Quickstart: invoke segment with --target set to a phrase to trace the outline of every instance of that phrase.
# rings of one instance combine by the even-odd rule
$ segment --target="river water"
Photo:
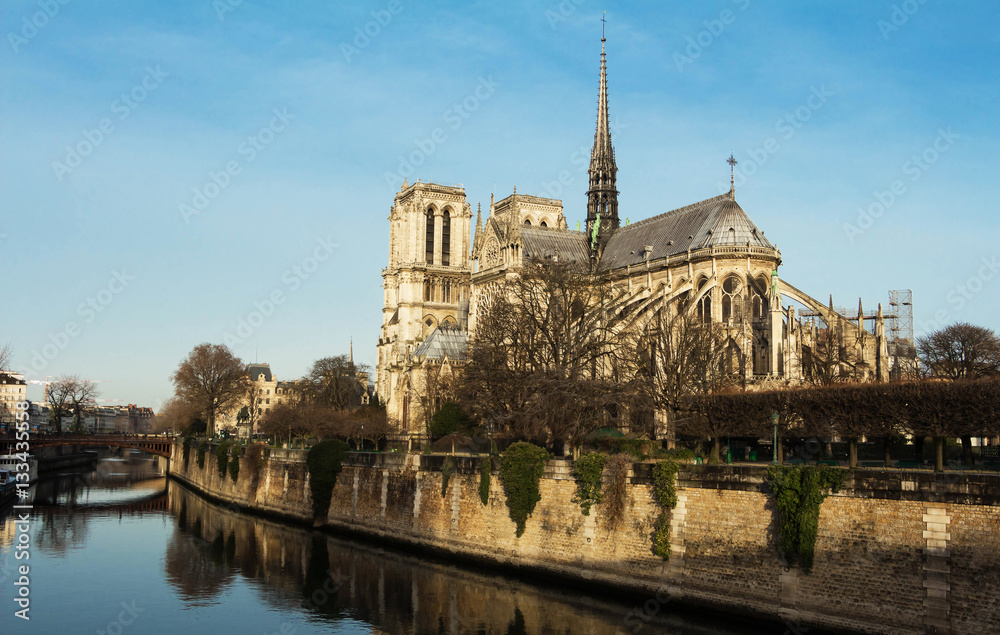
[[[133,453],[125,458],[104,457],[95,468],[45,478],[34,487],[28,527],[19,522],[11,505],[0,512],[0,633],[183,633],[288,635],[313,633],[476,634],[480,635],[665,633],[688,634],[783,633],[784,626],[755,626],[736,618],[683,614],[652,597],[612,598],[601,592],[563,588],[551,583],[524,580],[490,571],[245,514],[212,503],[164,476],[161,460]],[[15,596],[27,586],[30,621],[17,618]],[[19,566],[29,565],[28,584],[17,586]],[[26,542],[27,559],[16,560],[19,544]],[[21,537],[18,523],[28,536]]]

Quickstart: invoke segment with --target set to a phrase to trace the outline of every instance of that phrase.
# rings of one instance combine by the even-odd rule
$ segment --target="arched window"
[[[712,308],[711,291],[708,291],[699,301],[697,309],[700,320],[705,323],[711,322],[712,318]],[[699,294],[708,282],[707,278],[703,277],[698,284],[698,288]]]
[[[763,278],[757,278],[751,288],[752,306],[752,319],[759,320],[763,319],[765,311],[767,307],[767,281]]]
[[[547,227],[547,223],[545,221],[541,221],[540,223],[540,227]]]
[[[527,226],[531,226],[531,224],[530,219],[525,219],[524,221],[524,225]]]
[[[443,211],[442,228],[442,265],[448,266],[450,262],[450,235],[451,223],[450,214],[448,210]]]
[[[433,209],[428,209],[426,215],[426,232],[425,261],[429,264],[433,264],[434,248],[434,216]]]
[[[722,322],[739,322],[742,320],[743,306],[742,284],[739,278],[735,276],[729,276],[723,283],[722,314]]]

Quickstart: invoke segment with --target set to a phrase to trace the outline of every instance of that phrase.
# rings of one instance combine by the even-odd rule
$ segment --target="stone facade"
[[[627,217],[622,224],[616,182],[617,168],[609,123],[606,58],[602,40],[597,126],[590,160],[585,232],[568,230],[562,201],[514,192],[499,202],[491,201],[485,225],[479,212],[472,242],[468,244],[471,214],[464,189],[428,183],[403,184],[390,212],[390,264],[383,272],[385,296],[382,331],[378,343],[377,386],[390,418],[403,432],[420,433],[425,413],[414,407],[414,389],[428,384],[421,375],[428,360],[412,359],[415,348],[440,324],[460,324],[474,338],[477,315],[502,288],[502,283],[531,262],[569,262],[608,273],[615,284],[628,290],[629,328],[641,329],[658,311],[677,312],[683,299],[685,310],[720,325],[726,336],[724,369],[744,383],[801,382],[814,372],[814,360],[821,359],[830,372],[857,380],[887,380],[890,371],[885,320],[881,308],[867,315],[859,303],[857,316],[848,316],[806,294],[778,277],[781,254],[738,204],[734,191],[631,223]],[[450,255],[442,255],[442,222],[451,222]]]
[[[651,553],[651,534],[657,513],[649,480],[649,464],[633,465],[623,522],[612,528],[600,504],[586,517],[572,500],[576,488],[569,461],[550,460],[540,483],[541,500],[518,539],[494,465],[488,505],[479,501],[478,457],[456,457],[457,469],[442,497],[440,466],[445,457],[396,454],[352,454],[339,475],[327,518],[313,522],[304,451],[272,451],[255,486],[243,470],[238,484],[218,475],[211,453],[200,471],[192,453],[186,467],[176,444],[171,466],[171,475],[221,500],[337,531],[359,534],[449,556],[578,583],[630,591],[661,606],[672,603],[699,606],[780,621],[795,633],[811,627],[871,633],[993,633],[1000,617],[1000,476],[870,472],[848,481],[846,489],[829,497],[821,506],[815,564],[810,575],[784,565],[776,550],[777,519],[772,498],[764,490],[765,469],[752,467],[685,466],[678,476],[678,507],[672,512],[671,561],[665,562]],[[631,618],[635,626],[644,623],[639,613]]]

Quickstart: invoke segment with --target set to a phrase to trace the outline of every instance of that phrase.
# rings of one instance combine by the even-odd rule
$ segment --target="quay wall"
[[[455,456],[456,470],[442,495],[441,456],[409,454],[350,454],[337,480],[327,517],[314,520],[304,450],[270,450],[257,475],[242,469],[237,482],[218,474],[214,452],[207,451],[203,468],[197,467],[194,448],[185,462],[181,445],[175,443],[170,468],[171,476],[220,501],[334,531],[359,534],[432,552],[580,584],[604,586],[635,595],[637,610],[624,621],[623,632],[639,632],[648,618],[670,605],[690,605],[784,622],[790,633],[812,628],[834,632],[895,633],[1000,633],[1000,475],[860,470],[822,504],[812,573],[785,565],[776,548],[777,510],[766,488],[766,469],[748,466],[682,466],[678,476],[678,506],[671,514],[671,559],[666,562],[651,552],[651,537],[659,510],[653,498],[648,464],[636,463],[630,472],[624,520],[614,528],[599,504],[586,517],[572,500],[576,490],[570,461],[549,460],[539,486],[541,498],[520,538],[516,537],[495,461],[487,506],[479,497],[479,458]]]

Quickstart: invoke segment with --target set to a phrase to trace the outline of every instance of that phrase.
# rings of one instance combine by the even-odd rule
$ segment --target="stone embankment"
[[[339,476],[327,517],[314,521],[304,451],[271,450],[257,475],[242,469],[237,482],[219,474],[212,451],[198,469],[193,448],[185,462],[180,444],[174,446],[170,475],[219,500],[304,523],[389,541],[423,550],[584,584],[601,585],[636,594],[637,610],[622,627],[638,633],[647,611],[656,612],[671,604],[694,605],[784,622],[792,633],[808,628],[873,633],[1000,633],[1000,475],[941,474],[895,471],[860,471],[822,504],[812,573],[785,566],[776,549],[777,515],[773,498],[767,492],[764,467],[683,466],[678,476],[678,504],[671,517],[671,559],[666,562],[652,553],[651,537],[659,509],[653,498],[648,465],[637,463],[630,472],[624,520],[613,528],[600,504],[586,517],[572,500],[576,487],[569,461],[550,460],[539,485],[541,498],[521,538],[516,537],[495,463],[488,505],[479,496],[479,457],[455,457],[456,468],[442,497],[442,456],[394,454],[350,454]]]

